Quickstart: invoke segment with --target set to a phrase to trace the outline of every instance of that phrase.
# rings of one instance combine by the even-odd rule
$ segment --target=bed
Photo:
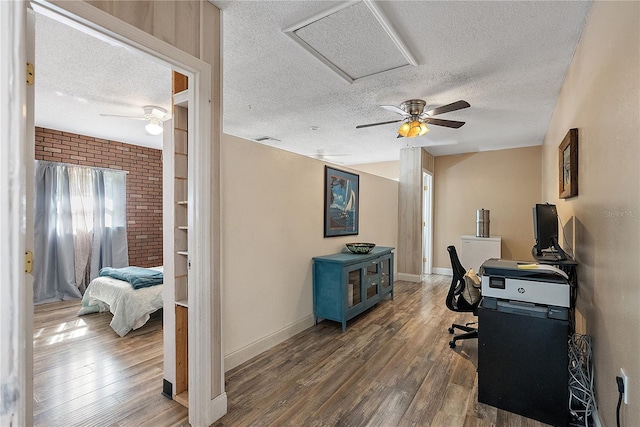
[[[164,289],[162,284],[134,289],[129,282],[106,276],[100,276],[91,281],[84,294],[81,308],[78,312],[78,316],[93,313],[110,311],[113,315],[110,325],[117,334],[122,337],[132,330],[140,328],[149,320],[151,314],[163,306],[162,294]],[[150,270],[162,271],[162,267],[154,267]]]

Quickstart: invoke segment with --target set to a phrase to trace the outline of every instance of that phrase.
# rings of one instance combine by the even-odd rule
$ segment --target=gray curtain
[[[76,285],[83,295],[90,281],[91,255],[93,243],[93,223],[94,207],[93,170],[89,168],[72,167],[68,168],[69,178],[70,196],[72,200],[72,221],[74,236],[75,268],[75,275]]]
[[[69,192],[69,179],[67,165],[45,162],[36,162],[35,175],[35,214],[34,299],[34,303],[42,303],[74,298],[80,298],[81,294],[75,283],[74,248],[71,207]]]
[[[52,162],[37,161],[35,183],[36,187],[35,216],[34,303],[42,303],[81,297],[89,279],[95,278],[102,267],[128,267],[128,250],[126,228],[126,176],[124,172],[75,166]],[[75,169],[89,169],[91,176],[88,195],[86,182],[78,183],[79,177],[88,174],[79,172]]]

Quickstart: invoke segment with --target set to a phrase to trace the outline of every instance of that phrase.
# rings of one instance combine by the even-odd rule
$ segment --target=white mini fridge
[[[493,258],[501,258],[501,236],[483,237],[478,237],[470,235],[463,235],[461,238],[461,245],[459,255],[462,266],[466,269],[472,268],[474,272],[478,273],[481,265],[488,259]]]

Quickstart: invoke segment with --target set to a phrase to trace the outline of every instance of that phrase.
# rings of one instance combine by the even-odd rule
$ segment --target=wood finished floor
[[[108,326],[113,316],[109,313],[99,313],[76,317],[81,301],[74,300],[36,306],[34,316],[34,425],[52,427],[65,426],[162,426],[182,423],[187,425],[188,413],[184,407],[161,395],[163,370],[162,317],[156,312],[146,325],[121,338]]]
[[[396,281],[395,301],[386,300],[349,323],[345,334],[338,323],[326,321],[299,334],[226,373],[226,390],[228,397],[228,414],[213,426],[389,426],[459,427],[484,426],[507,427],[540,427],[546,425],[477,402],[477,340],[462,341],[456,349],[449,349],[449,323],[469,321],[471,316],[449,312],[443,304],[450,277],[433,275],[421,284]],[[41,426],[189,426],[187,410],[160,395],[162,379],[162,341],[161,320],[156,318],[139,330],[119,339],[109,326],[110,314],[75,317],[78,306],[65,302],[36,308],[34,344],[34,424]]]

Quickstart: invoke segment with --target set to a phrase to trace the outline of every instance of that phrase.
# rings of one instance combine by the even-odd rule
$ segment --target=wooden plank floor
[[[99,313],[76,317],[81,301],[75,300],[35,306],[34,318],[34,425],[51,427],[58,426],[127,426],[187,424],[188,416],[187,409],[162,395],[163,362],[162,319],[160,313],[154,313],[147,324],[121,338],[108,326],[113,316],[109,313]]]
[[[347,331],[343,334],[338,323],[326,321],[299,334],[226,373],[226,389],[228,397],[228,414],[213,426],[413,426],[436,427],[540,427],[545,425],[477,402],[477,339],[460,342],[456,349],[450,349],[448,327],[453,322],[469,322],[473,316],[449,312],[443,304],[450,277],[433,275],[422,283],[396,282],[395,301],[387,300],[348,323]],[[188,426],[188,415],[184,408],[160,395],[162,376],[162,345],[161,322],[158,318],[121,340],[109,327],[110,315],[74,317],[77,306],[65,309],[65,303],[58,303],[61,310],[37,308],[34,347],[35,386],[34,391],[36,425],[157,426]],[[96,338],[100,343],[89,344]]]
[[[449,312],[444,303],[451,277],[432,275],[422,283],[396,282],[394,301],[387,300],[348,323],[347,331],[342,334],[340,324],[326,320],[226,373],[226,388],[229,400],[228,413],[214,426],[380,426],[469,427],[473,426],[520,427],[539,427],[545,425],[477,402],[477,340],[462,341],[455,349],[450,349],[448,328],[452,322],[472,321],[473,315]]]

